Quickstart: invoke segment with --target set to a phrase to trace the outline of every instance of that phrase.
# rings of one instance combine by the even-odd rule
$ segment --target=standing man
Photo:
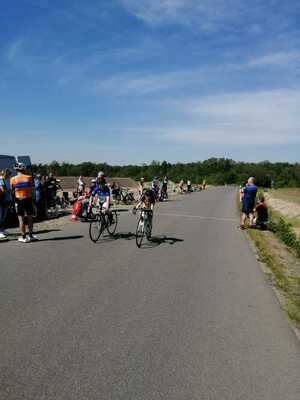
[[[250,227],[251,226],[252,226],[254,222],[254,211],[256,202],[257,188],[255,184],[255,179],[254,177],[250,177],[244,189],[243,188],[242,209],[241,222],[240,226],[241,230],[246,228],[245,222],[246,224],[246,219],[249,218]]]
[[[38,240],[33,234],[33,195],[33,180],[31,175],[26,175],[26,166],[22,163],[16,163],[15,168],[17,175],[10,180],[12,193],[14,194],[15,201],[16,211],[19,221],[19,227],[21,232],[21,236],[17,240],[24,243],[35,241]],[[25,215],[27,219],[29,235],[27,239],[26,232]]]
[[[5,240],[7,239],[7,235],[4,229],[4,225],[9,205],[11,200],[10,195],[10,191],[7,185],[6,181],[10,175],[10,172],[7,168],[6,170],[0,171],[0,240]]]
[[[82,196],[85,190],[85,186],[86,186],[82,176],[81,175],[77,181],[77,187],[76,189],[78,196]]]

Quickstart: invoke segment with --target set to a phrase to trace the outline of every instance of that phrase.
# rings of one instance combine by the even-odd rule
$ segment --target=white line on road
[[[155,215],[164,216],[177,217],[188,218],[206,220],[213,220],[218,221],[233,222],[238,223],[239,221],[238,219],[228,218],[219,217],[209,216],[194,215],[182,214],[161,213],[156,213]]]

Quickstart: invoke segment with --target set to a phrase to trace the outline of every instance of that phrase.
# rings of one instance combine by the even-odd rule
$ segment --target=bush
[[[293,230],[292,226],[291,224],[286,222],[283,218],[280,218],[278,222],[273,221],[270,221],[269,226],[269,230],[273,232],[289,247],[293,249],[296,253],[297,257],[300,257],[300,241],[299,239]]]

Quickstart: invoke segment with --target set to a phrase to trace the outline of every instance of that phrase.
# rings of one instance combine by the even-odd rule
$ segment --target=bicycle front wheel
[[[115,234],[118,222],[118,215],[116,211],[112,212],[112,220],[110,221],[108,217],[107,226],[107,231],[110,236],[113,236]]]
[[[144,231],[144,221],[140,218],[137,225],[136,234],[136,244],[139,249],[141,247],[145,232]]]
[[[98,241],[104,229],[104,226],[105,224],[101,215],[98,215],[94,218],[96,219],[92,219],[89,226],[89,236],[91,240],[95,243]]]

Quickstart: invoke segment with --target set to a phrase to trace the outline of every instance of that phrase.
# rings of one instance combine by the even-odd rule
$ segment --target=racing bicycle
[[[142,208],[140,214],[136,230],[136,244],[138,248],[140,248],[142,244],[144,238],[145,236],[148,241],[151,240],[152,233],[152,229],[153,211],[150,209]]]
[[[112,210],[111,209],[109,213],[100,205],[90,222],[89,227],[89,236],[91,240],[95,243],[99,240],[104,231],[107,231],[110,236],[112,236],[115,234],[118,222],[118,214],[116,210]]]

